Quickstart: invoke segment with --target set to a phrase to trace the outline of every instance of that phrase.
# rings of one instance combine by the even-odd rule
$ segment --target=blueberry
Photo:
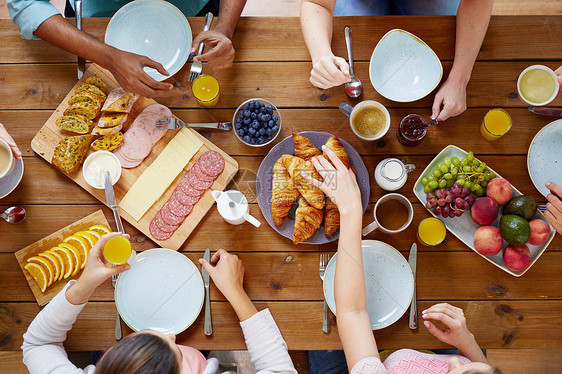
[[[253,138],[251,138],[250,141],[251,144],[256,144],[256,140]]]
[[[257,129],[261,126],[260,125],[259,121],[255,120],[253,120],[251,124],[252,128]]]
[[[267,113],[271,115],[272,113],[273,115],[273,107],[270,105],[268,105],[266,109]]]
[[[240,122],[236,122],[235,125],[236,129],[238,129],[242,128],[242,123]]]
[[[241,137],[242,137],[246,134],[245,133],[244,129],[239,129],[238,131],[238,135]]]
[[[252,127],[251,126],[248,130],[248,132],[250,135],[254,135],[256,134],[256,130]]]
[[[279,118],[278,117],[276,114],[273,114],[271,118],[273,121],[277,122]]]
[[[259,103],[259,107],[261,108],[265,107],[265,104],[262,102],[257,102]]]
[[[266,135],[269,137],[271,137],[272,133],[272,130],[271,129],[267,129],[266,131]]]
[[[271,130],[274,135],[279,129],[279,126],[275,125]]]
[[[248,117],[250,117],[251,112],[248,110],[244,110],[243,112],[243,116],[247,118]]]
[[[259,137],[257,142],[259,143],[257,144],[263,144],[264,142],[264,138],[260,136],[261,137]]]
[[[266,134],[266,130],[264,128],[260,128],[258,132],[260,136],[261,135],[262,136]]]
[[[254,112],[253,111],[250,115],[250,118],[254,120],[255,119],[257,118],[257,114]]]
[[[267,121],[271,120],[271,115],[269,114],[265,114],[263,117],[264,121],[269,122]]]
[[[255,108],[255,100],[254,102],[253,100],[249,102],[248,105],[249,109],[251,110]]]
[[[236,119],[236,123],[241,123],[242,121],[242,116],[240,116]]]
[[[250,141],[250,137],[249,135],[245,135],[243,138],[243,140],[247,143],[251,142]]]
[[[262,106],[262,108],[261,106],[259,111],[261,111],[259,112],[265,114],[266,112],[266,108]]]
[[[262,113],[258,113],[257,116],[256,116],[259,121],[262,121],[263,119],[263,115]]]

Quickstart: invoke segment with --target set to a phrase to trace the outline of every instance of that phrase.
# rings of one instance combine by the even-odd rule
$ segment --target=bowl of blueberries
[[[257,147],[264,146],[272,142],[279,134],[281,127],[281,116],[276,106],[268,100],[259,98],[254,98],[243,102],[237,109],[233,117],[233,121],[236,137],[243,143],[250,146]]]

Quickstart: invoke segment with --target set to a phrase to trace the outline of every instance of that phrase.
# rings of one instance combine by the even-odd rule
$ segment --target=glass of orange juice
[[[118,266],[127,263],[131,264],[133,262],[136,255],[129,240],[125,236],[119,235],[114,236],[106,240],[103,246],[102,253],[104,258],[110,266]]]
[[[430,246],[435,246],[441,244],[445,238],[446,234],[446,228],[443,222],[439,218],[430,217],[422,220],[418,226],[418,238],[423,245]]]
[[[207,107],[212,107],[216,105],[219,99],[220,87],[219,83],[215,77],[207,74],[203,74],[196,78],[191,87],[194,96],[200,105]]]
[[[491,141],[497,140],[507,133],[511,129],[512,125],[512,121],[511,117],[508,112],[500,108],[496,108],[487,112],[482,122],[480,129],[481,134],[486,140]]]

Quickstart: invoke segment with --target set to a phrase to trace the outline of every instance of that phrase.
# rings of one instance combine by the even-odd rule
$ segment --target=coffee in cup
[[[0,139],[0,179],[7,175],[11,173],[14,168],[15,164],[15,159],[13,155],[12,151],[10,147],[4,140]]]
[[[555,72],[551,69],[542,65],[532,65],[522,71],[518,79],[517,84],[518,92],[522,100],[531,105],[540,106],[549,104],[557,96],[559,89],[558,79]]]
[[[362,230],[362,235],[364,236],[377,229],[385,233],[390,234],[398,233],[406,229],[412,221],[413,217],[413,207],[407,198],[400,194],[396,193],[390,193],[380,198],[375,205],[373,213],[374,217],[374,221]]]
[[[351,129],[361,139],[369,141],[380,139],[386,134],[390,126],[390,115],[387,109],[381,104],[375,101],[368,100],[360,103],[353,107],[346,103],[341,103],[339,109],[345,114],[349,116]]]

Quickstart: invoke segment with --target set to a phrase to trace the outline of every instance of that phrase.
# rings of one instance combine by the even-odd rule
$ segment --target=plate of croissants
[[[292,239],[295,244],[303,243],[308,244],[324,244],[338,239],[340,218],[336,204],[326,197],[324,193],[301,176],[301,170],[318,179],[322,179],[310,161],[312,157],[322,155],[320,149],[324,145],[333,150],[347,167],[351,167],[355,172],[361,193],[363,212],[367,206],[370,192],[369,175],[366,167],[357,151],[347,142],[327,133],[319,132],[301,132],[285,138],[271,149],[260,165],[257,176],[256,185],[258,203],[263,215],[271,227],[286,238]]]

